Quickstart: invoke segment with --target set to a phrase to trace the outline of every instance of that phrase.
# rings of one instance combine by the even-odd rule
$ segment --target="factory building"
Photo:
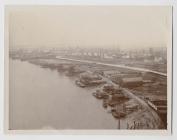
[[[134,87],[141,86],[143,83],[143,78],[141,77],[132,77],[128,78],[122,78],[120,82],[120,85],[123,87]]]

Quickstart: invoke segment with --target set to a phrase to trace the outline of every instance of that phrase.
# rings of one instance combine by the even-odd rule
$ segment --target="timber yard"
[[[75,85],[81,88],[94,89],[94,91],[90,93],[90,95],[102,102],[102,107],[113,117],[118,120],[118,129],[120,129],[120,122],[122,123],[126,122],[126,129],[167,129],[167,67],[166,48],[162,48],[155,50],[152,48],[145,50],[128,51],[124,50],[107,50],[99,49],[95,50],[89,49],[78,49],[80,48],[72,49],[68,48],[58,50],[54,48],[52,49],[22,49],[10,50],[10,57],[13,59],[19,59],[22,61],[27,61],[31,63],[47,69],[56,70],[60,73],[62,73],[69,77],[75,77]]]

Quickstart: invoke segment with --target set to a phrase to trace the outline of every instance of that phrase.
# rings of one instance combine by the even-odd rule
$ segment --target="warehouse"
[[[120,84],[122,87],[134,87],[141,86],[143,83],[143,78],[141,77],[132,77],[130,78],[122,78]]]

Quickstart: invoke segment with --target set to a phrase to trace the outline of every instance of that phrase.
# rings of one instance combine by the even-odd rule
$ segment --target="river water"
[[[15,60],[10,59],[10,81],[9,98],[10,103],[9,112],[9,124],[10,129],[16,130],[25,129],[117,129],[117,122],[102,106],[102,101],[97,99],[92,96],[92,89],[88,89],[82,88],[76,86],[73,78],[64,75],[55,70],[52,70],[35,65],[25,61]]]

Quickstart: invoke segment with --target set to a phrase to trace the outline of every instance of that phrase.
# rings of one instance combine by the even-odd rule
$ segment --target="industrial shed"
[[[129,78],[122,78],[120,84],[122,87],[134,87],[141,86],[143,83],[143,78],[141,77],[131,77]]]

